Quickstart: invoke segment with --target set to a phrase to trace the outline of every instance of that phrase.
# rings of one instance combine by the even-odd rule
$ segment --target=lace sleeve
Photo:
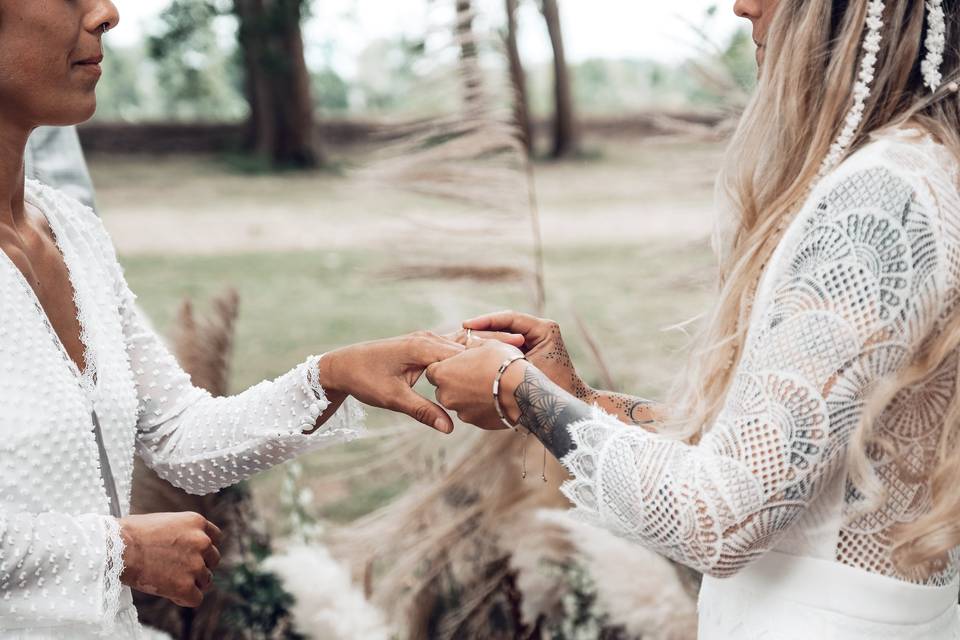
[[[110,629],[115,619],[120,603],[123,544],[115,518],[97,515],[46,514],[0,514],[0,630],[8,631],[65,624],[89,624],[93,628]]]
[[[317,431],[306,434],[330,404],[316,378],[318,357],[312,357],[291,371],[272,381],[265,381],[233,397],[215,398],[204,390],[195,387],[170,352],[133,306],[131,294],[124,309],[127,345],[140,399],[138,430],[138,452],[147,464],[166,480],[190,493],[203,494],[216,491],[311,450],[356,437],[364,417],[360,405],[351,398]]]
[[[330,404],[317,379],[319,357],[312,356],[291,371],[272,381],[265,381],[233,397],[217,398],[193,385],[172,354],[135,305],[135,296],[127,285],[108,235],[100,220],[91,214],[86,218],[101,246],[106,264],[113,271],[126,345],[139,399],[137,449],[142,459],[164,479],[190,493],[199,494],[210,493],[245,479],[261,471],[323,446],[355,438],[362,428],[363,412],[358,402],[351,398],[319,429],[306,435]]]
[[[564,459],[574,478],[563,487],[582,517],[636,540],[680,562],[716,577],[728,576],[773,547],[779,535],[797,519],[841,467],[849,439],[861,416],[863,399],[872,384],[904,367],[919,341],[932,330],[941,307],[944,284],[934,223],[909,182],[884,166],[847,174],[824,185],[785,236],[759,289],[744,353],[720,415],[697,447],[625,426],[598,410],[569,428],[575,447]]]

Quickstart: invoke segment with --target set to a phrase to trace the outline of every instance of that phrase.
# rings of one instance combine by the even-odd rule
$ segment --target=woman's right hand
[[[202,602],[204,593],[212,584],[212,573],[221,560],[218,548],[222,535],[218,528],[196,512],[131,515],[120,519],[121,535],[125,546],[123,554],[124,569],[120,581],[135,590],[165,598],[182,607],[198,607]]]
[[[335,397],[349,395],[368,405],[404,413],[418,421],[443,433],[453,432],[453,422],[445,410],[412,390],[428,366],[459,354],[464,350],[463,346],[450,339],[428,332],[420,332],[401,337],[355,344],[326,354],[320,359],[319,381],[324,390]]]
[[[476,332],[503,332],[521,335],[524,339],[522,349],[530,362],[554,383],[570,394],[590,404],[598,394],[585,384],[577,372],[564,342],[559,324],[551,320],[537,318],[531,315],[510,311],[503,311],[478,317],[464,322],[463,327]]]

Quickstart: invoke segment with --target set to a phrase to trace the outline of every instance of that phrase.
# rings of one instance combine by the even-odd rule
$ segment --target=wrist
[[[501,379],[499,393],[499,401],[506,417],[511,424],[519,424],[521,417],[521,411],[516,396],[516,391],[522,382],[527,370],[533,366],[528,360],[518,360],[505,370]]]
[[[140,552],[140,547],[136,539],[131,533],[127,518],[121,518],[117,520],[119,527],[119,532],[123,545],[123,551],[122,555],[123,567],[120,578],[121,583],[130,586],[137,583],[141,565],[139,560]]]
[[[344,381],[341,374],[344,349],[340,349],[335,351],[326,353],[319,358],[318,363],[317,379],[328,400],[332,402],[338,399],[342,399],[350,393],[342,387]]]

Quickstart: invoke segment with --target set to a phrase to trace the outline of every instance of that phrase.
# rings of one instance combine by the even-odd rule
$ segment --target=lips
[[[96,55],[73,63],[76,65],[85,65],[94,66],[98,65],[103,61],[104,57],[101,53]]]

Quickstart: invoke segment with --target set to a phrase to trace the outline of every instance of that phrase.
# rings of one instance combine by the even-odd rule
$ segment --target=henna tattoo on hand
[[[570,371],[570,383],[568,387],[576,398],[588,404],[592,404],[598,399],[598,394],[583,381],[577,373],[573,362],[562,336],[560,327],[556,325],[550,329],[550,334],[546,341],[552,348],[542,356],[544,363],[552,367],[557,367],[560,371]]]
[[[559,460],[576,448],[568,431],[569,425],[590,416],[591,408],[559,387],[540,371],[533,367],[528,367],[525,371],[523,380],[516,389],[514,394],[521,412],[520,423],[542,442],[545,447]]]
[[[655,403],[650,400],[613,392],[606,394],[613,408],[618,412],[630,423],[639,426],[652,424],[656,422],[654,410]]]

